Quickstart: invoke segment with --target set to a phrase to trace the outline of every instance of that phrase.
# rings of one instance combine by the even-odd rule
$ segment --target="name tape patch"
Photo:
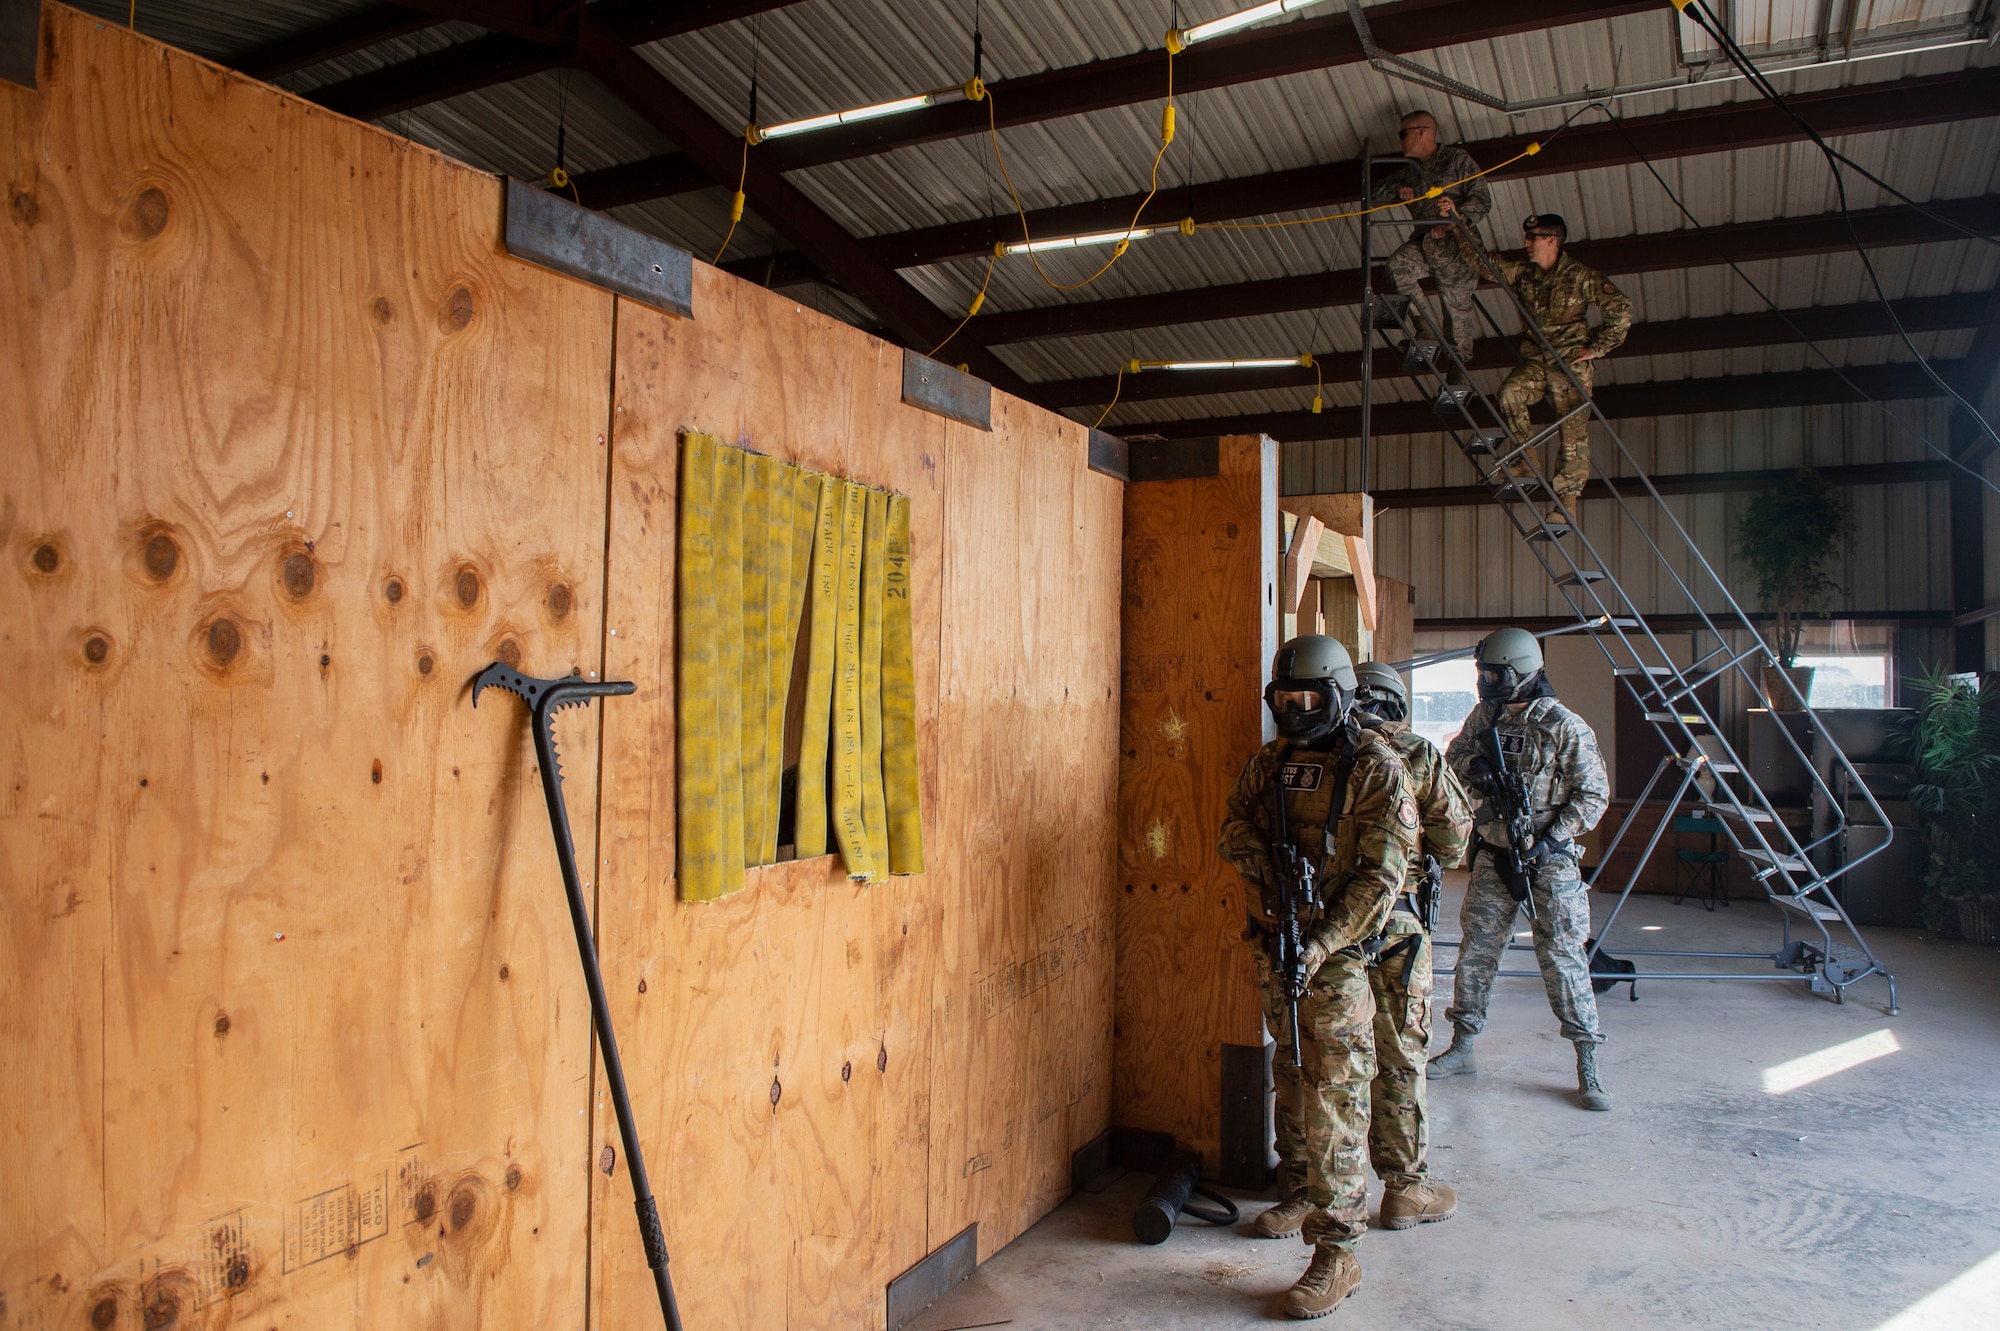
[[[1303,763],[1286,763],[1281,768],[1281,782],[1287,790],[1315,792],[1319,787],[1324,776],[1324,768],[1321,764]]]

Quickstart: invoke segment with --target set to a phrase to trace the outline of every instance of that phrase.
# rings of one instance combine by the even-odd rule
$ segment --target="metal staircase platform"
[[[1772,951],[1723,953],[1617,947],[1624,957],[1762,960],[1774,970],[1760,973],[1639,972],[1639,979],[1776,979],[1802,982],[1840,1002],[1854,983],[1879,974],[1888,986],[1887,1012],[1897,1012],[1895,980],[1847,915],[1836,890],[1840,877],[1887,848],[1893,831],[1862,852],[1841,858],[1857,802],[1869,824],[1887,830],[1890,822],[1857,770],[1787,675],[1778,675],[1805,720],[1809,747],[1786,725],[1775,729],[1811,779],[1816,807],[1832,810],[1832,825],[1795,830],[1753,778],[1695,691],[1724,675],[1735,674],[1755,697],[1764,697],[1762,667],[1777,663],[1758,630],[1582,384],[1569,375],[1586,411],[1611,446],[1597,455],[1620,466],[1609,499],[1622,551],[1648,553],[1720,647],[1687,667],[1674,661],[1573,514],[1562,508],[1536,455],[1561,424],[1540,427],[1528,440],[1516,439],[1490,396],[1479,388],[1425,313],[1415,318],[1404,296],[1377,291],[1376,228],[1409,230],[1415,223],[1372,213],[1361,218],[1364,288],[1361,310],[1361,488],[1371,485],[1373,359],[1378,337],[1403,358],[1403,367],[1533,557],[1577,619],[1565,632],[1587,632],[1668,752],[1608,843],[1587,887],[1596,891],[1620,844],[1645,821],[1648,800],[1670,772],[1679,779],[1597,935],[1589,957],[1603,949],[1639,877],[1684,804],[1709,817],[1779,912],[1783,938]],[[1467,231],[1481,264],[1548,357],[1567,367],[1479,246],[1475,233]],[[1406,160],[1363,155],[1363,198],[1371,197],[1375,167]],[[1494,334],[1508,336],[1477,299],[1474,307]],[[1642,523],[1633,500],[1653,506],[1656,524]],[[1730,648],[1732,638],[1753,644],[1743,651]],[[1729,659],[1699,674],[1718,655]],[[1680,545],[1670,555],[1661,539]]]

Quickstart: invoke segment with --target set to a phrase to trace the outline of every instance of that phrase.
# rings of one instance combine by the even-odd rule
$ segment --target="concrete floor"
[[[1857,984],[1845,1006],[1810,994],[1803,983],[1641,982],[1638,1003],[1604,995],[1604,1071],[1617,1107],[1598,1115],[1574,1107],[1573,1053],[1558,1036],[1538,979],[1501,980],[1481,1050],[1481,1074],[1432,1086],[1433,1176],[1461,1192],[1455,1219],[1407,1232],[1373,1231],[1362,1244],[1363,1286],[1324,1326],[1459,1328],[1814,1328],[1818,1331],[1993,1331],[2000,1326],[2000,952],[1885,929],[1867,935],[1899,979],[1900,1016],[1885,1016],[1886,987],[1877,979]],[[1020,1328],[1223,1328],[1263,1324],[1277,1316],[1276,1297],[1303,1271],[1307,1252],[1297,1240],[1260,1240],[1187,1220],[1158,1248],[1133,1242],[1128,1220],[1151,1180],[1127,1173],[1102,1192],[1073,1197],[924,1315],[911,1331],[999,1324]],[[1649,896],[1632,898],[1612,940],[1630,947],[1771,948],[1778,932],[1775,909],[1745,902],[1715,913]],[[1899,1049],[1793,1089],[1768,1089],[1792,1061],[1872,1036],[1862,1051],[1886,1049],[1889,1034]],[[1442,1031],[1450,981],[1440,981],[1435,1026]],[[1456,937],[1454,900],[1442,933]],[[1244,1195],[1246,1220],[1264,1204]]]

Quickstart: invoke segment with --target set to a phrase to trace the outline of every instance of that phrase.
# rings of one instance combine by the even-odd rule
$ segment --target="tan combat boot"
[[[1304,1219],[1314,1211],[1313,1205],[1303,1194],[1281,1201],[1263,1212],[1251,1222],[1252,1235],[1265,1238],[1285,1238],[1299,1236]]]
[[[1477,1070],[1473,1047],[1475,1036],[1470,1032],[1455,1029],[1453,1039],[1447,1050],[1427,1061],[1426,1077],[1433,1080],[1456,1075],[1475,1075]]]
[[[1317,1318],[1335,1311],[1343,1300],[1354,1292],[1360,1284],[1361,1270],[1357,1258],[1349,1251],[1327,1244],[1318,1244],[1307,1272],[1282,1298],[1282,1306],[1289,1315],[1303,1319]]]
[[[1594,1111],[1608,1111],[1612,1106],[1612,1099],[1604,1087],[1597,1065],[1595,1044],[1578,1041],[1575,1046],[1577,1054],[1578,1084],[1581,1108]]]
[[[1405,1188],[1385,1189],[1380,1206],[1380,1217],[1383,1228],[1394,1230],[1409,1229],[1423,1223],[1441,1222],[1455,1215],[1457,1200],[1455,1190],[1445,1185],[1421,1181]]]

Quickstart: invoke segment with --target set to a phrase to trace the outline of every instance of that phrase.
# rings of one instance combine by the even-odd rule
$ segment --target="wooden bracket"
[[[1284,558],[1284,578],[1280,614],[1296,615],[1305,590],[1305,584],[1311,573],[1313,557],[1319,546],[1324,527],[1317,515],[1307,515],[1295,528]]]
[[[1378,593],[1370,546],[1364,538],[1343,533],[1343,541],[1346,547],[1353,576],[1363,626],[1372,632],[1379,628]]]
[[[609,290],[617,294],[679,316],[692,317],[692,256],[686,251],[522,181],[507,178],[505,205],[505,246],[508,254]]]

